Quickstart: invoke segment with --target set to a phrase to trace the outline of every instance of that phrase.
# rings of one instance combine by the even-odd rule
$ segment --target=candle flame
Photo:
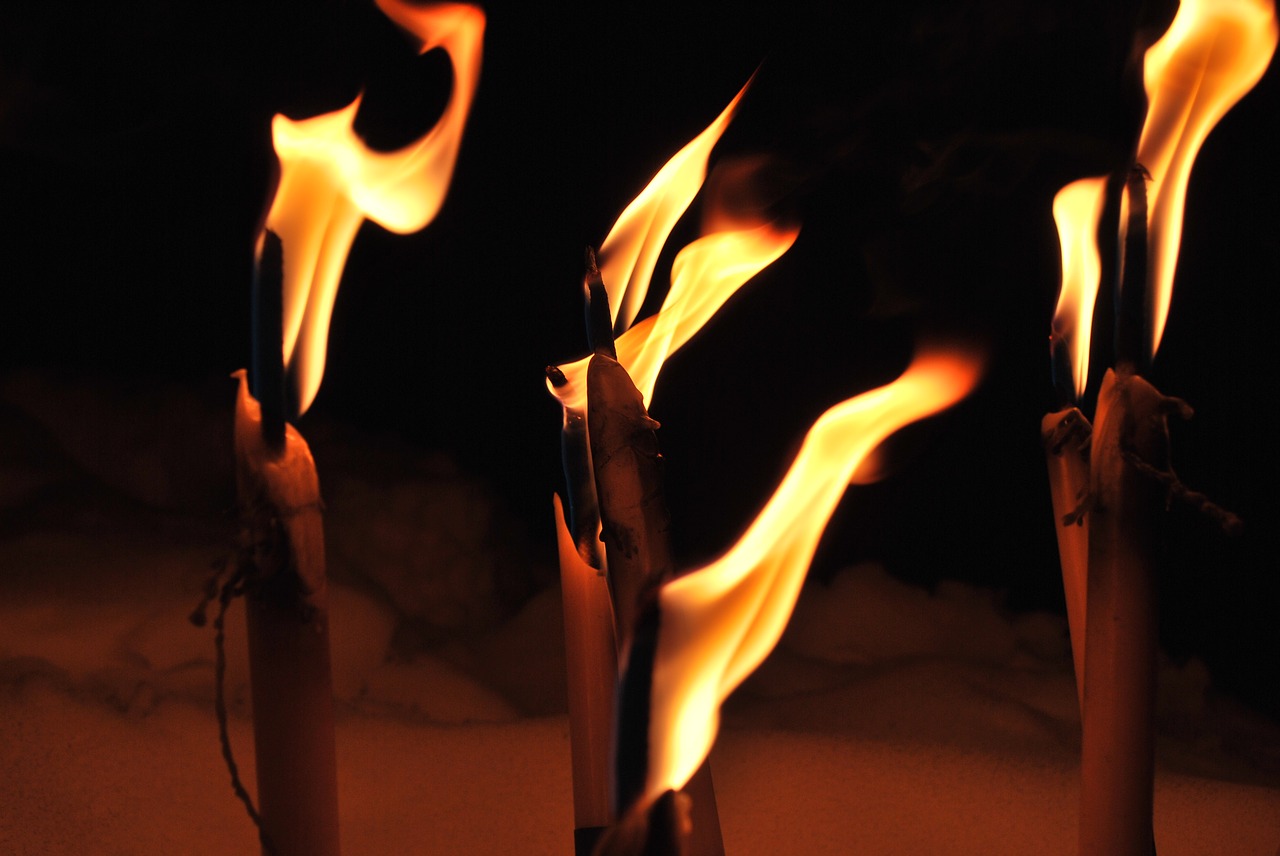
[[[781,228],[773,224],[762,225],[706,235],[683,248],[673,263],[671,285],[660,311],[620,335],[615,342],[618,360],[628,372],[648,407],[652,399],[653,390],[665,359],[689,341],[740,287],[788,250],[798,235],[798,228]],[[590,361],[588,357],[560,367],[568,382],[551,390],[569,410],[581,413],[586,409],[586,372]]]
[[[1150,171],[1148,226],[1149,261],[1154,301],[1151,352],[1153,358],[1167,322],[1181,234],[1187,185],[1193,162],[1205,138],[1226,112],[1257,83],[1267,68],[1277,44],[1277,20],[1272,0],[1184,0],[1165,35],[1145,53],[1144,77],[1149,106],[1138,149],[1138,161]]]
[[[1106,176],[1078,180],[1062,188],[1054,197],[1053,214],[1059,235],[1061,258],[1061,286],[1052,328],[1055,341],[1062,341],[1068,349],[1077,399],[1083,395],[1087,384],[1092,321],[1101,275],[1101,265],[1097,242],[1097,233],[1106,197]]]
[[[752,80],[748,81],[711,124],[671,158],[621,214],[600,247],[601,273],[609,294],[611,316],[619,333],[631,326],[645,298],[657,260],[670,232],[698,192],[705,180],[708,160],[711,152],[730,122]]]
[[[632,327],[634,311],[622,308],[624,301],[638,309],[648,288],[659,255],[674,225],[704,183],[709,155],[751,83],[750,79],[709,127],[672,157],[615,222],[602,248],[601,273],[617,325],[626,328],[615,340],[616,353],[649,407],[657,378],[665,359],[688,342],[738,289],[789,249],[798,236],[799,229],[751,219],[708,216],[707,222],[724,225],[683,248],[673,262],[670,287],[659,312]],[[563,404],[565,421],[585,416],[587,406],[586,377],[590,356],[559,367],[565,380],[547,388]],[[739,180],[749,180],[750,172],[741,172]]]
[[[706,758],[717,734],[720,704],[764,659],[780,638],[792,611],[823,530],[857,468],[874,448],[897,429],[938,412],[961,400],[977,384],[981,361],[972,354],[920,354],[903,375],[888,385],[856,396],[828,410],[814,423],[785,478],[746,533],[721,559],[666,584],[659,593],[661,620],[652,683],[649,766],[644,798],[651,801],[668,789],[681,789]]]
[[[332,308],[347,255],[362,221],[367,219],[401,235],[423,228],[436,216],[448,191],[462,136],[479,78],[485,17],[476,6],[448,3],[418,6],[399,0],[376,0],[384,14],[420,41],[420,54],[441,47],[451,59],[455,87],[437,124],[420,139],[397,151],[386,153],[371,151],[352,128],[363,95],[341,110],[297,122],[279,114],[273,119],[273,140],[281,169],[279,186],[265,225],[282,239],[284,251],[284,360],[296,388],[299,415],[308,408],[320,386]]]

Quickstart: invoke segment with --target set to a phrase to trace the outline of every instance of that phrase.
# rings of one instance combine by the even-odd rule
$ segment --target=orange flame
[[[707,235],[682,249],[673,263],[671,286],[659,312],[626,331],[615,342],[619,362],[626,368],[647,406],[652,401],[653,390],[665,359],[689,341],[739,288],[788,250],[799,234],[796,228],[779,229],[770,223],[753,227]],[[585,413],[588,357],[561,367],[568,382],[552,391],[568,409]]]
[[[376,0],[383,13],[421,42],[420,54],[438,47],[447,52],[453,67],[455,85],[439,122],[423,137],[398,151],[383,154],[370,150],[356,134],[352,125],[363,96],[337,111],[297,122],[279,114],[273,120],[273,141],[281,166],[280,184],[267,218],[267,227],[281,238],[284,249],[284,361],[295,376],[300,414],[308,408],[321,384],[331,312],[346,258],[362,220],[368,219],[400,235],[421,229],[437,215],[449,187],[462,135],[479,78],[485,17],[477,7],[461,4],[412,5],[402,0]]]
[[[750,79],[710,125],[671,158],[618,218],[602,246],[601,274],[609,296],[611,313],[619,327],[628,328],[614,341],[619,361],[629,373],[648,406],[663,362],[699,331],[733,293],[790,248],[799,230],[755,222],[706,235],[682,249],[673,263],[671,284],[659,313],[630,328],[646,293],[659,255],[671,231],[703,184],[710,154],[751,83]],[[567,382],[558,387],[547,386],[565,408],[565,420],[586,414],[586,379],[589,357],[561,366]]]
[[[1166,325],[1181,234],[1187,185],[1194,159],[1207,135],[1227,111],[1256,84],[1266,70],[1277,44],[1277,25],[1274,3],[1269,0],[1184,0],[1166,34],[1145,53],[1144,76],[1149,105],[1137,157],[1153,176],[1149,189],[1149,260],[1154,301],[1151,354],[1155,354]]]
[[[824,413],[811,428],[793,464],[769,502],[737,544],[720,560],[666,584],[660,592],[661,620],[652,685],[649,769],[644,798],[652,800],[668,789],[681,789],[708,755],[717,733],[720,704],[764,659],[780,638],[799,594],[808,567],[827,522],[859,465],[879,443],[903,426],[943,410],[963,398],[976,384],[981,367],[974,355],[920,355],[900,378],[888,385],[847,400]]]
[[[1053,214],[1059,235],[1061,258],[1061,288],[1052,326],[1054,338],[1067,341],[1077,399],[1082,396],[1087,385],[1092,319],[1101,276],[1101,265],[1097,242],[1097,232],[1105,201],[1107,180],[1105,176],[1078,180],[1062,188],[1054,197]]]
[[[659,254],[671,230],[692,201],[705,180],[708,159],[711,152],[731,120],[751,81],[749,80],[711,124],[668,161],[619,217],[601,245],[601,273],[609,294],[611,315],[619,331],[629,328],[644,301]]]

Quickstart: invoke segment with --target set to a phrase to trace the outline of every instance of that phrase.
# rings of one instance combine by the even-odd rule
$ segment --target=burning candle
[[[587,376],[590,445],[609,566],[613,571],[615,603],[621,604],[623,619],[619,624],[625,657],[632,648],[636,626],[658,586],[675,574],[669,540],[669,516],[665,503],[661,457],[655,431],[660,425],[649,417],[641,394],[617,359],[606,313],[603,283],[592,285],[592,320],[597,323],[592,336],[596,351],[590,360]],[[681,842],[680,850],[692,856],[722,856],[724,850],[709,763],[704,763],[689,782],[685,813],[672,810],[674,840]],[[615,764],[622,766],[621,757],[630,747],[626,742],[627,698],[623,695],[616,727]],[[616,801],[623,791],[615,785],[615,813],[626,806]],[[687,834],[675,833],[688,826]]]
[[[1156,611],[1156,541],[1160,516],[1166,504],[1167,490],[1133,464],[1133,456],[1152,466],[1167,470],[1169,445],[1166,418],[1182,402],[1166,398],[1136,373],[1108,371],[1099,396],[1091,456],[1091,507],[1089,513],[1085,667],[1083,689],[1082,787],[1080,853],[1151,854],[1155,848],[1152,826],[1154,759],[1153,733],[1158,635]]]
[[[673,262],[671,287],[660,311],[631,328],[616,340],[617,362],[622,372],[614,381],[624,388],[622,374],[632,380],[641,405],[652,398],[653,389],[665,358],[676,351],[704,326],[734,292],[793,245],[799,230],[752,223],[704,236],[682,250]],[[686,786],[691,798],[692,853],[715,853],[721,848],[709,768],[705,768]],[[565,368],[580,380],[586,360]],[[622,753],[631,747],[619,736],[617,750]],[[620,787],[615,795],[615,807],[622,806]],[[659,579],[649,581],[650,587],[663,581]]]
[[[1088,553],[1087,504],[1089,493],[1089,451],[1092,438],[1092,425],[1076,406],[1046,414],[1041,423],[1041,435],[1046,454],[1052,507],[1063,581],[1078,698],[1083,701],[1084,677],[1085,622],[1087,593]]]
[[[767,225],[714,233],[688,247],[677,256],[668,293],[658,314],[631,327],[666,239],[703,184],[710,155],[746,90],[745,86],[712,123],[668,161],[617,220],[603,243],[604,261],[597,270],[590,256],[584,290],[588,296],[593,356],[548,371],[548,387],[564,406],[563,444],[572,505],[577,556],[560,552],[567,644],[603,649],[606,637],[625,649],[641,592],[671,574],[661,496],[654,490],[656,467],[637,468],[634,464],[656,464],[656,442],[646,408],[664,358],[682,346],[741,285],[783,253],[795,239],[795,231],[779,232]],[[591,655],[571,652],[568,673],[575,790],[575,835],[580,853],[587,851],[599,829],[583,826],[596,821],[601,791],[608,796],[608,781],[600,782],[597,760],[612,750],[611,744],[584,746],[584,742],[612,734],[616,675],[587,667]],[[696,854],[722,852],[709,770],[698,783]],[[605,611],[592,604],[607,566],[613,605],[605,628]],[[636,426],[647,451],[622,463],[635,448],[633,432],[615,430],[620,425]],[[602,552],[598,536],[607,520],[612,537],[610,548]],[[589,579],[577,557],[596,560],[596,581]],[[615,324],[626,330],[615,343],[611,328]],[[610,716],[605,724],[585,718]],[[644,556],[632,548],[644,544]]]
[[[327,594],[320,492],[314,462],[304,438],[290,425],[285,427],[282,448],[272,450],[263,437],[260,406],[249,394],[244,373],[240,372],[235,424],[236,473],[243,528],[253,567],[246,585],[246,621],[248,633],[258,795],[264,850],[272,854],[338,854],[338,814]]]
[[[622,703],[632,694],[642,704],[633,717],[645,750],[628,780],[634,791],[625,795],[634,816],[665,806],[664,795],[682,789],[707,756],[717,735],[720,704],[763,660],[781,637],[823,530],[851,479],[875,447],[899,428],[943,410],[963,398],[977,382],[979,362],[971,354],[923,355],[895,382],[847,400],[824,413],[809,431],[799,453],[774,494],[740,540],[719,560],[664,584],[638,635],[627,666]],[[653,834],[633,820],[615,830],[617,852],[627,852],[627,837]]]
[[[1154,763],[1153,728],[1157,642],[1155,545],[1159,520],[1176,478],[1169,467],[1168,414],[1191,415],[1185,403],[1162,395],[1137,373],[1153,359],[1166,326],[1189,173],[1197,151],[1216,121],[1259,80],[1277,45],[1274,5],[1266,0],[1186,0],[1164,36],[1145,53],[1144,76],[1149,105],[1137,151],[1137,164],[1127,173],[1120,214],[1123,266],[1117,305],[1116,368],[1107,372],[1100,391],[1088,462],[1088,496],[1067,518],[1087,524],[1071,537],[1058,530],[1083,724],[1079,853],[1148,856],[1155,851],[1152,818]],[[1082,273],[1097,252],[1080,246],[1080,233],[1096,231],[1096,211],[1101,210],[1101,184],[1075,183],[1054,200],[1063,251],[1063,288],[1054,325],[1075,323],[1074,360],[1076,391],[1084,390],[1089,340],[1078,336],[1089,326],[1095,275]],[[1058,519],[1079,491],[1084,461],[1081,444],[1068,438],[1075,410],[1047,416],[1041,430],[1058,441],[1049,456],[1055,515]],[[1067,209],[1068,195],[1093,204]],[[1087,554],[1087,573],[1081,574],[1081,553]]]
[[[609,774],[617,679],[617,639],[613,605],[605,574],[605,549],[600,540],[601,522],[585,414],[567,405],[563,408],[562,454],[573,524],[571,529],[558,495],[554,498],[562,595],[573,784],[575,853],[584,856],[593,852],[598,840],[611,821]],[[600,278],[593,251],[588,249],[584,291]],[[566,376],[557,367],[547,367],[548,381],[554,389],[568,384]],[[587,309],[604,310],[605,336],[611,340],[606,301],[598,300]],[[589,330],[602,325],[597,322],[589,325]]]
[[[1126,262],[1117,321],[1124,323],[1124,307],[1136,305],[1135,289],[1150,313],[1142,343],[1131,327],[1118,329],[1117,372],[1108,374],[1099,398],[1092,463],[1082,758],[1080,853],[1145,856],[1154,850],[1152,823],[1154,683],[1157,637],[1154,555],[1155,519],[1167,501],[1168,489],[1150,477],[1152,472],[1169,472],[1166,418],[1172,412],[1190,413],[1183,403],[1164,397],[1134,372],[1125,358],[1149,361],[1158,349],[1168,316],[1188,179],[1196,153],[1215,123],[1259,80],[1276,48],[1277,32],[1274,5],[1266,0],[1235,0],[1220,3],[1186,0],[1164,36],[1145,53],[1144,78],[1149,104],[1136,158],[1152,177],[1149,191],[1145,174],[1130,173],[1121,220],[1126,246],[1133,246],[1133,232],[1149,226],[1149,234],[1136,236],[1144,252]]]
[[[345,258],[361,222],[366,218],[400,234],[419,230],[435,217],[447,192],[479,71],[484,17],[475,7],[453,4],[419,7],[393,0],[378,0],[380,10],[420,41],[420,51],[443,47],[454,66],[455,86],[439,122],[422,138],[400,150],[385,154],[372,151],[354,134],[353,123],[361,98],[341,110],[301,121],[275,116],[272,136],[282,171],[260,243],[255,366],[259,390],[277,386],[281,362],[290,384],[286,411],[300,416],[312,403],[322,379],[329,322]],[[272,389],[268,419],[250,394],[242,373],[235,429],[236,472],[243,527],[251,557],[245,582],[260,824],[265,849],[277,856],[335,856],[339,851],[337,794],[321,500],[314,462],[303,438],[283,417]]]
[[[575,834],[575,853],[588,854],[594,849],[597,839],[611,821],[609,775],[611,764],[610,751],[614,713],[614,695],[618,668],[612,604],[604,576],[582,558],[565,519],[562,505],[556,496],[555,505],[564,617],[573,786]]]
[[[1053,214],[1058,230],[1061,254],[1061,284],[1051,339],[1057,388],[1068,387],[1076,400],[1084,393],[1087,384],[1092,320],[1101,274],[1101,266],[1096,240],[1107,191],[1107,178],[1097,177],[1076,181],[1060,190],[1054,199]],[[1078,407],[1069,406],[1044,416],[1040,432],[1045,445],[1055,526],[1057,536],[1078,694],[1083,700],[1086,588],[1088,560],[1087,516],[1083,513],[1088,495],[1090,424]]]

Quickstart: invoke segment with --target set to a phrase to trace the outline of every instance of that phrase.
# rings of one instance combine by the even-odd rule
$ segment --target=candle
[[[1115,370],[1108,371],[1099,394],[1090,459],[1081,762],[1080,853],[1092,856],[1147,856],[1155,850],[1153,822],[1155,669],[1158,644],[1156,605],[1158,525],[1171,493],[1188,494],[1170,470],[1167,416],[1191,414],[1184,402],[1163,395],[1137,373],[1153,359],[1166,328],[1188,179],[1196,153],[1214,125],[1260,78],[1276,48],[1277,32],[1274,5],[1267,0],[1215,3],[1185,0],[1164,36],[1144,56],[1144,82],[1149,102],[1134,166],[1128,172],[1121,209],[1123,263],[1116,315]]]
[[[605,757],[615,767],[614,722],[601,729],[599,716],[613,716],[618,669],[594,665],[607,640],[616,650],[626,647],[645,588],[671,573],[666,514],[660,493],[645,493],[660,484],[656,438],[644,404],[665,357],[683,344],[734,290],[790,246],[794,232],[761,262],[751,258],[727,271],[712,262],[683,277],[673,272],[673,282],[658,316],[627,331],[616,344],[612,333],[616,317],[621,328],[629,328],[643,300],[666,237],[692,201],[705,178],[707,159],[745,92],[745,86],[710,125],[668,161],[617,219],[604,242],[613,290],[607,290],[593,250],[588,248],[584,285],[591,356],[565,367],[547,367],[548,386],[563,406],[562,451],[574,526],[560,531],[560,558],[566,635],[575,811],[575,849],[580,855],[590,852],[601,831],[596,825],[601,815],[612,825],[617,794],[614,775],[601,780],[598,762]],[[695,854],[714,856],[723,852],[709,768],[697,784]],[[643,394],[618,360],[620,344],[628,364],[641,366]],[[710,263],[724,253],[719,242],[697,256]],[[706,285],[706,293],[692,302],[686,292],[696,285]],[[608,810],[600,811],[600,789],[610,796]],[[576,557],[566,552],[566,538],[576,544]],[[608,622],[598,598],[609,599]]]
[[[1182,402],[1163,396],[1138,375],[1121,371],[1108,371],[1100,391],[1091,457],[1088,563],[1087,644],[1085,654],[1080,853],[1148,854],[1153,852],[1152,803],[1154,768],[1154,716],[1158,631],[1156,601],[1156,554],[1158,524],[1168,499],[1166,489],[1135,465],[1135,459],[1157,468],[1167,469],[1169,448],[1166,414],[1186,407]]]
[[[1083,705],[1086,632],[1085,627],[1089,539],[1086,510],[1089,496],[1090,448],[1092,427],[1080,409],[1074,407],[1046,415],[1041,422],[1041,437],[1045,448],[1053,515],[1062,572],[1071,646],[1079,700]]]
[[[655,431],[659,424],[649,416],[640,393],[614,355],[613,338],[596,326],[592,333],[596,351],[589,364],[587,381],[590,447],[619,633],[624,654],[630,649],[637,626],[660,585],[675,575],[669,542],[669,518],[662,488],[662,462]],[[704,761],[696,775],[696,794],[690,791],[690,828],[685,852],[692,856],[716,856],[724,852],[709,763]],[[647,752],[648,740],[639,738],[643,731],[626,726],[622,717],[647,719],[647,697],[640,710],[632,710],[635,695],[624,693],[620,700],[614,813],[618,816],[634,803],[633,766],[629,760],[636,751]],[[594,307],[606,298],[602,284],[592,284],[593,318],[601,317]]]
[[[656,586],[674,573],[669,544],[669,517],[662,494],[662,460],[655,431],[659,424],[649,417],[640,396],[625,369],[612,356],[598,349],[591,361],[588,376],[588,414],[590,446],[611,583],[621,639],[625,648],[635,627],[637,614]]]
[[[235,422],[236,477],[245,547],[252,557],[245,587],[259,807],[265,852],[277,856],[335,856],[338,852],[338,817],[327,596],[320,492],[314,463],[307,444],[292,426],[286,426],[283,447],[274,451],[263,439],[260,406],[250,395],[244,373],[240,371]]]
[[[1135,372],[1135,365],[1149,362],[1151,338],[1146,320],[1151,317],[1147,279],[1147,171],[1139,165],[1129,169],[1125,184],[1123,269],[1117,309],[1115,350],[1118,370],[1107,370],[1099,395],[1089,461],[1089,487],[1083,659],[1080,852],[1136,855],[1156,852],[1153,832],[1154,726],[1158,633],[1156,584],[1158,529],[1167,500],[1164,488],[1135,469],[1135,457],[1163,470],[1168,468],[1169,446],[1164,397]]]
[[[573,795],[575,830],[575,853],[586,856],[592,852],[600,835],[610,824],[612,817],[610,805],[610,748],[614,717],[614,693],[617,681],[617,656],[612,605],[604,575],[583,560],[565,519],[562,504],[556,496],[555,507],[562,589],[573,782]]]
[[[612,819],[610,796],[610,753],[615,712],[614,698],[617,682],[617,641],[613,605],[605,574],[605,553],[599,537],[601,527],[585,413],[564,403],[561,439],[563,463],[573,523],[571,530],[558,495],[554,500],[562,595],[573,784],[575,855],[590,856]],[[548,367],[546,376],[554,389],[563,388],[569,381],[558,367]],[[587,289],[593,276],[599,278],[592,249],[587,249]],[[604,322],[608,330],[607,303]]]
[[[662,462],[655,431],[660,425],[649,417],[641,394],[616,357],[608,310],[608,297],[598,270],[592,266],[588,273],[589,313],[594,350],[587,371],[588,419],[591,457],[621,649],[628,651],[640,616],[659,586],[675,574],[669,541],[669,521],[662,485]],[[686,836],[688,856],[718,856],[724,852],[709,761],[700,767],[688,796],[690,833]],[[614,814],[618,815],[632,803],[627,756],[637,748],[647,749],[647,741],[628,741],[624,735],[634,733],[620,724],[618,731],[617,761]],[[625,698],[619,701],[619,716],[631,716]]]
[[[1107,192],[1107,177],[1093,177],[1072,182],[1054,195],[1053,214],[1060,242],[1061,284],[1051,332],[1051,359],[1055,391],[1065,403],[1081,397],[1087,387],[1092,318],[1101,276],[1101,264],[1096,240]],[[1086,600],[1088,556],[1087,510],[1091,426],[1080,409],[1068,405],[1043,417],[1040,434],[1045,447],[1055,532],[1057,537],[1078,695],[1083,705]]]
[[[401,234],[420,230],[437,215],[447,192],[479,74],[484,15],[475,7],[459,4],[420,7],[394,0],[378,0],[380,11],[417,39],[420,53],[440,46],[450,58],[456,83],[438,123],[419,139],[395,152],[373,152],[353,130],[360,97],[338,111],[298,121],[277,114],[272,124],[273,143],[280,165],[279,181],[260,236],[254,307],[255,383],[261,404],[250,395],[243,372],[236,410],[235,441],[237,484],[244,535],[251,557],[245,588],[261,827],[266,848],[277,856],[336,856],[338,815],[323,532],[318,481],[309,448],[285,415],[301,416],[311,404],[322,381],[329,324],[345,259],[361,223],[367,218]]]

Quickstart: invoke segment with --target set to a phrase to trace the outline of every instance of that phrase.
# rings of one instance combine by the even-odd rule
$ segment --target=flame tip
[[[1179,251],[1189,179],[1197,153],[1215,126],[1263,77],[1275,51],[1277,39],[1276,9],[1273,0],[1182,0],[1167,30],[1143,55],[1143,79],[1148,105],[1138,146],[1138,157],[1153,168],[1147,242],[1152,296],[1146,359],[1155,358],[1168,318]]]
[[[670,787],[682,787],[709,752],[719,729],[719,706],[764,660],[780,639],[795,606],[821,535],[853,476],[883,440],[905,426],[955,405],[970,392],[982,372],[979,361],[986,350],[963,340],[957,345],[931,340],[898,379],[830,407],[810,428],[796,456],[772,497],[734,546],[718,560],[665,583],[658,594],[663,612],[653,672],[647,795],[651,797]]]
[[[1053,198],[1052,214],[1058,234],[1061,258],[1059,295],[1051,325],[1051,332],[1059,341],[1054,350],[1063,352],[1062,368],[1069,369],[1077,398],[1082,395],[1087,384],[1094,309],[1102,277],[1101,258],[1098,251],[1097,235],[1112,176],[1103,175],[1080,178],[1059,189]]]
[[[395,152],[371,151],[353,127],[363,95],[337,111],[296,120],[278,112],[272,119],[272,138],[280,172],[265,222],[287,247],[290,263],[283,273],[284,309],[283,354],[300,413],[307,409],[320,387],[333,305],[347,256],[362,222],[368,220],[396,234],[416,232],[437,217],[447,195],[482,66],[484,13],[476,7],[459,3],[420,4],[406,0],[377,0],[377,7],[398,26],[420,40],[426,49],[442,48],[450,58],[454,74],[452,91],[439,119],[425,134]]]

